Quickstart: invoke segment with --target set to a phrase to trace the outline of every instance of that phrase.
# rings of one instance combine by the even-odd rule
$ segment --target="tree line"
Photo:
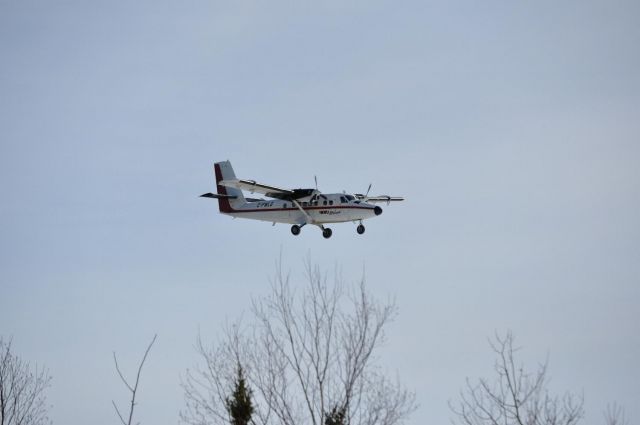
[[[186,405],[179,415],[182,423],[190,425],[401,425],[417,407],[415,394],[395,379],[390,379],[377,364],[375,353],[386,340],[385,327],[397,316],[397,308],[393,300],[381,301],[374,299],[366,289],[364,278],[356,285],[347,285],[337,276],[331,284],[318,267],[307,263],[305,286],[294,285],[279,265],[269,295],[252,300],[249,318],[235,322],[223,328],[222,336],[212,344],[205,344],[199,334],[195,345],[201,361],[197,367],[186,371],[181,382]],[[496,358],[491,378],[467,379],[457,398],[449,403],[453,423],[463,425],[578,425],[584,418],[583,397],[574,393],[554,394],[548,388],[547,362],[527,371],[519,361],[513,333],[495,334],[489,344]],[[52,383],[47,369],[30,365],[12,351],[12,340],[0,338],[0,425],[49,425],[46,393]],[[115,371],[132,398],[126,410],[113,403],[116,418],[124,425],[134,425],[136,400],[143,367],[156,339],[154,335],[139,363],[135,379],[125,377],[121,372],[115,351],[113,355]],[[604,411],[604,425],[629,425],[623,409],[614,403]]]

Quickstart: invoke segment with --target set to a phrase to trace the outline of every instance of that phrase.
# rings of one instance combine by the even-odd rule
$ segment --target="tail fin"
[[[217,184],[217,195],[226,195],[226,196],[218,198],[220,212],[225,213],[229,213],[243,205],[246,201],[241,190],[234,188],[224,186]],[[228,160],[223,162],[219,162],[214,164],[216,183],[218,183],[222,180],[229,180],[236,179],[236,177],[230,162]]]

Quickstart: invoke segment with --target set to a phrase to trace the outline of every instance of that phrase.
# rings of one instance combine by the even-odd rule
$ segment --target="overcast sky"
[[[55,424],[115,424],[111,399],[125,403],[127,394],[113,370],[111,352],[118,351],[124,371],[132,374],[153,333],[159,336],[143,372],[137,417],[144,424],[175,424],[184,404],[179,375],[198,361],[193,346],[199,328],[205,339],[213,339],[225,322],[248,310],[251,296],[266,295],[279,253],[301,286],[306,255],[330,273],[337,264],[348,281],[356,282],[365,268],[370,290],[378,297],[395,296],[400,309],[380,358],[382,366],[416,391],[419,407],[408,424],[446,424],[451,416],[447,406],[467,378],[490,376],[493,363],[486,337],[511,328],[529,366],[549,358],[552,390],[585,393],[586,424],[600,424],[607,403],[620,402],[634,423],[640,420],[640,8],[638,1],[328,1],[324,2],[168,1],[4,1],[0,10],[0,336],[13,337],[15,353],[49,368],[53,380],[48,399]],[[372,181],[372,193],[406,196],[404,203],[384,207],[384,214],[367,222],[367,233],[360,237],[351,223],[334,225],[330,241],[309,226],[296,238],[284,226],[219,216],[216,203],[196,196],[214,189],[212,163],[230,159],[238,176],[282,187],[313,187],[315,174],[323,191],[363,192]]]

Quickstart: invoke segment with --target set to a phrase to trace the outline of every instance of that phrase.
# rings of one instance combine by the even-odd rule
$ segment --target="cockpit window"
[[[355,197],[351,195],[346,195],[344,196],[348,199],[347,200],[351,201],[355,200]]]

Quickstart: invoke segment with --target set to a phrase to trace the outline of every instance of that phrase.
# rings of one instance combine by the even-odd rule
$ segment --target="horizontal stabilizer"
[[[238,197],[236,196],[221,194],[206,193],[202,195],[199,196],[202,197],[218,199],[235,199]]]

